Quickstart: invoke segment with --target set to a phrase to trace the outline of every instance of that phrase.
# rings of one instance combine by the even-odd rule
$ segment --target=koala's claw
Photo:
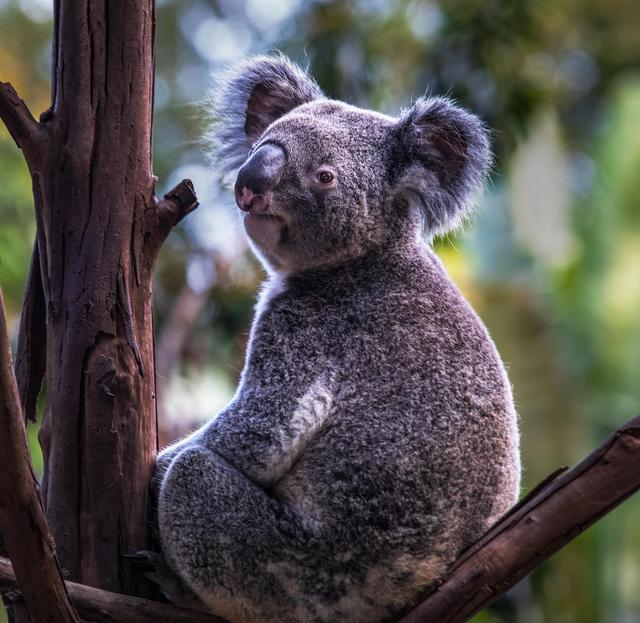
[[[162,566],[167,566],[163,556],[159,553],[146,550],[141,550],[131,554],[123,554],[122,557],[130,562],[142,571],[153,571]]]
[[[204,610],[204,606],[200,600],[171,569],[162,554],[147,550],[141,550],[131,554],[124,554],[123,558],[127,559],[141,571],[145,577],[157,585],[169,602],[180,607],[196,610]]]

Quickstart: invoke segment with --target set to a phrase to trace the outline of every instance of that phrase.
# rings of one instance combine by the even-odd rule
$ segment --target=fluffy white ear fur
[[[422,98],[402,114],[395,130],[399,153],[397,161],[403,163],[398,173],[396,185],[396,197],[419,207],[423,215],[425,228],[431,235],[444,233],[458,226],[471,210],[477,194],[481,191],[491,167],[492,160],[487,129],[479,118],[458,106],[447,98],[434,97],[426,99]]]
[[[252,145],[271,123],[300,105],[324,97],[320,88],[305,71],[282,55],[255,56],[231,68],[216,80],[210,99],[210,109],[215,121],[206,139],[211,146],[211,155],[222,176],[236,169],[245,161]]]

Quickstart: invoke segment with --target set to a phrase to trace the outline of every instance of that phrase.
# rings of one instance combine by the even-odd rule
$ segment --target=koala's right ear
[[[214,117],[213,127],[207,138],[212,143],[211,149],[214,162],[218,165],[223,175],[239,167],[246,159],[252,145],[271,123],[300,105],[324,97],[320,88],[305,71],[282,55],[268,56],[255,56],[232,68],[215,83],[210,107]]]

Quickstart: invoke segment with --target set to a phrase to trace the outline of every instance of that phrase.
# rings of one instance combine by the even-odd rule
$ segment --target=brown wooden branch
[[[39,146],[43,136],[43,127],[34,119],[25,103],[18,95],[10,83],[0,82],[0,118],[4,123],[12,137],[20,149],[24,152],[27,162],[31,168],[38,156]]]
[[[15,373],[24,416],[27,421],[35,422],[37,414],[37,400],[45,373],[46,359],[46,315],[44,295],[41,277],[41,269],[38,242],[35,240],[20,321],[17,349],[15,359]]]
[[[161,200],[157,200],[158,220],[159,236],[157,241],[161,244],[174,226],[179,223],[185,216],[198,207],[198,202],[191,179],[184,179],[164,196]]]
[[[20,588],[32,623],[76,622],[78,618],[70,602],[62,577],[55,550],[54,542],[43,511],[36,480],[30,465],[25,427],[13,367],[8,337],[2,292],[0,290],[0,454],[3,466],[0,472],[0,529],[3,534],[7,552],[14,564]]]
[[[575,467],[554,478],[547,479],[543,486],[538,487],[520,504],[501,519],[482,539],[459,558],[444,583],[401,620],[400,623],[462,623],[513,586],[531,571],[640,488],[640,417],[636,417],[619,429]]]
[[[160,622],[183,623],[226,623],[223,619],[213,615],[199,611],[185,609],[141,598],[128,596],[98,589],[73,582],[67,581],[66,587],[73,603],[82,619],[97,623],[156,623]],[[9,560],[0,557],[0,592],[17,587],[15,576]],[[59,621],[53,618],[49,621]]]

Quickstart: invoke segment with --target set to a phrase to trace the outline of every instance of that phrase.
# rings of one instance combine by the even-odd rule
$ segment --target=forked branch
[[[39,144],[43,136],[43,128],[33,117],[25,103],[18,95],[10,83],[0,82],[0,118],[4,123],[15,142],[24,153],[29,167],[33,165],[38,154]]]

